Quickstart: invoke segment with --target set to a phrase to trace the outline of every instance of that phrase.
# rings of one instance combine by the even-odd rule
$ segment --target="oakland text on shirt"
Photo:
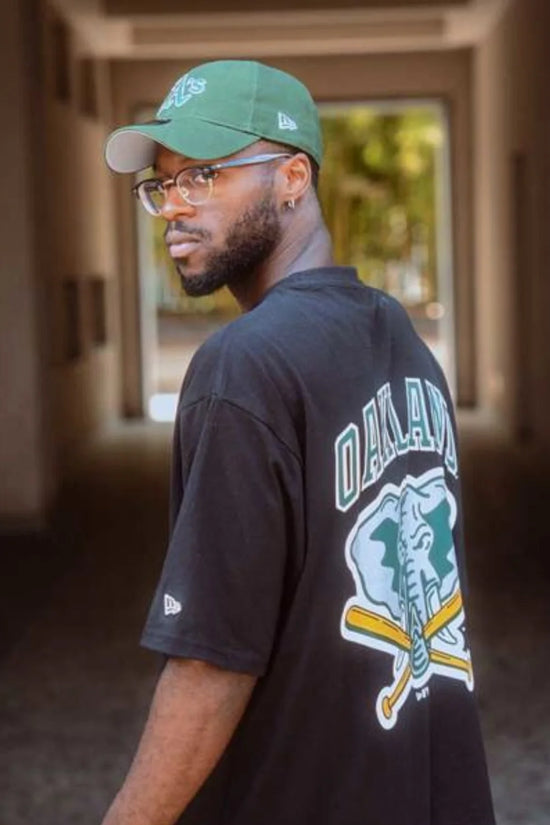
[[[338,510],[345,512],[357,501],[362,491],[376,482],[382,475],[384,471],[397,457],[410,452],[434,452],[442,456],[447,470],[454,476],[458,476],[457,453],[452,421],[445,398],[440,390],[428,380],[415,377],[405,377],[404,382],[407,416],[406,428],[400,421],[393,402],[390,383],[384,383],[362,409],[363,457],[361,457],[360,427],[351,421],[335,439],[335,503]]]

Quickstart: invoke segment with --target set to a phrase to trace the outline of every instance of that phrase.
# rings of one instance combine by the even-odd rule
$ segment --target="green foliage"
[[[435,300],[437,292],[436,251],[436,171],[437,153],[443,142],[443,126],[436,110],[427,106],[411,107],[385,112],[379,108],[367,106],[322,111],[322,122],[325,144],[325,155],[320,184],[320,197],[327,222],[333,238],[336,262],[356,266],[363,280],[397,295],[404,303],[413,304]]]

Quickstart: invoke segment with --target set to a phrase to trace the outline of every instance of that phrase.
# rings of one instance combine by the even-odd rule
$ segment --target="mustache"
[[[181,233],[179,234],[195,237],[199,240],[210,240],[211,236],[211,233],[204,229],[189,226],[189,225],[182,221],[170,221],[166,226],[163,235],[165,242],[169,233]]]

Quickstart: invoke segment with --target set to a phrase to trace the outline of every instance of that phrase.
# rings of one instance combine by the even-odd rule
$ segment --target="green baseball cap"
[[[274,68],[255,61],[228,60],[205,63],[196,67],[178,79],[157,111],[155,121],[125,126],[114,131],[106,141],[105,156],[107,164],[113,171],[127,173],[136,172],[153,165],[158,144],[192,159],[216,159],[233,154],[262,138],[300,149],[310,155],[320,164],[322,156],[322,142],[318,111],[307,88],[293,76]]]

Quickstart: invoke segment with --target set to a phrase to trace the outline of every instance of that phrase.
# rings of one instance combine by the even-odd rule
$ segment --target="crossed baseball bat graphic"
[[[352,630],[367,634],[376,638],[393,643],[397,647],[409,653],[412,646],[411,636],[397,623],[359,606],[352,606],[347,611],[345,617],[346,626]],[[426,641],[436,634],[459,614],[463,605],[461,593],[458,589],[426,623],[423,628],[423,635]],[[391,691],[383,699],[381,703],[382,711],[386,719],[390,720],[395,706],[407,686],[412,675],[410,662],[404,668],[397,682]],[[429,656],[431,662],[447,667],[460,670],[467,674],[469,683],[473,678],[471,661],[438,650],[429,650]]]

